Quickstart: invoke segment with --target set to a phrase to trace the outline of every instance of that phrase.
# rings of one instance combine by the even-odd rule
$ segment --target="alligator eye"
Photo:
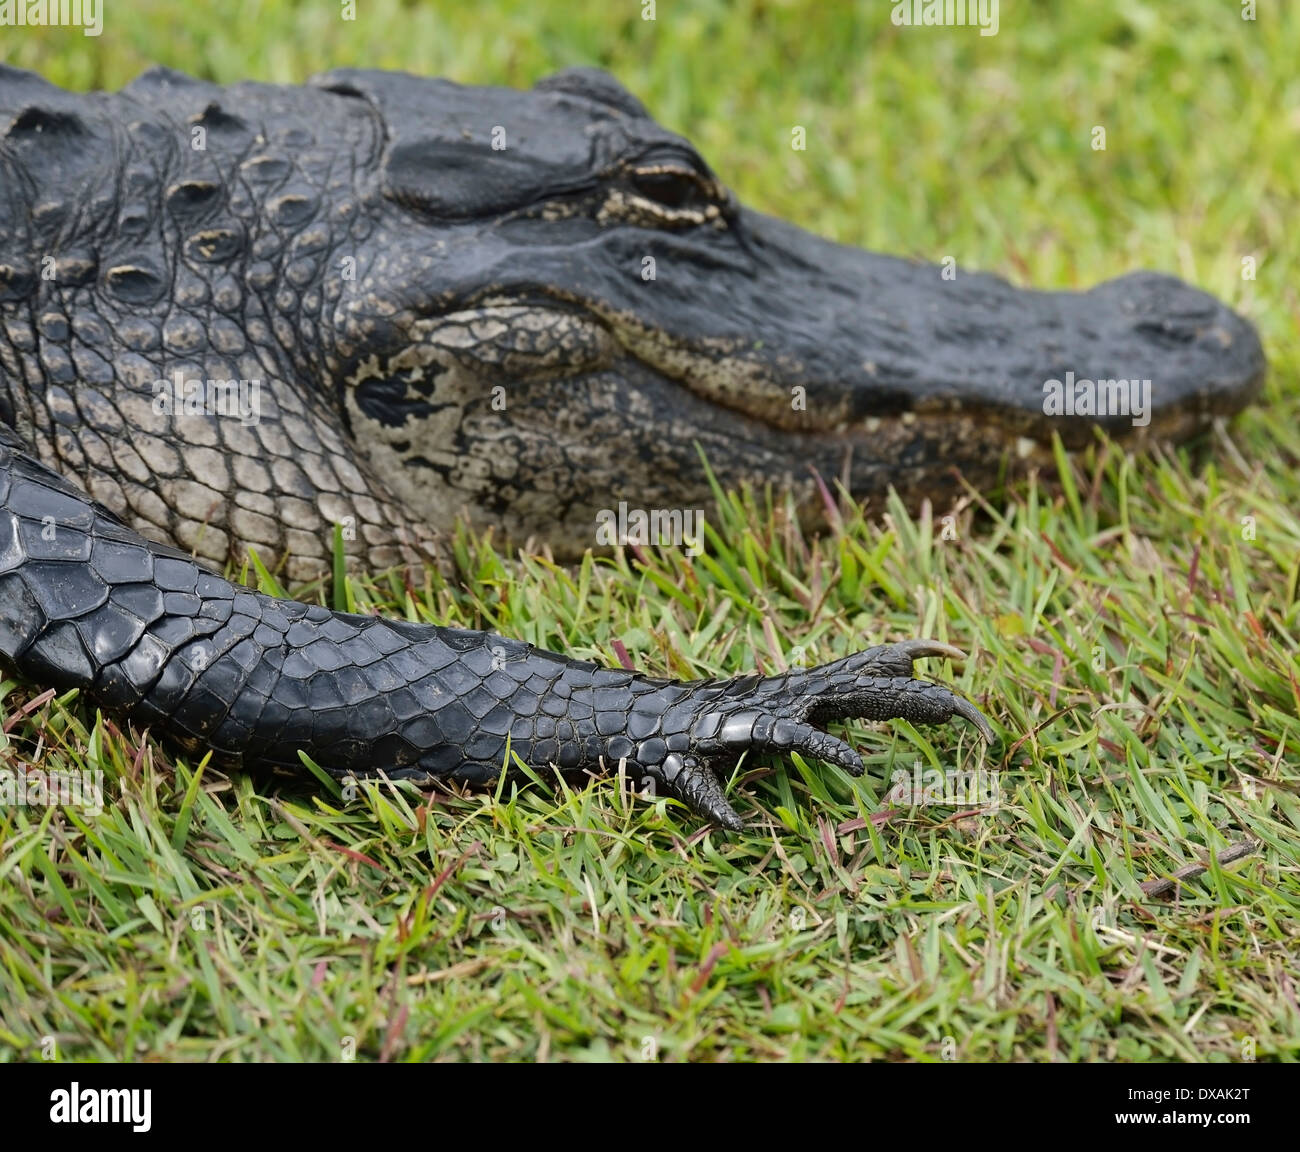
[[[640,169],[632,174],[631,183],[636,192],[646,199],[672,209],[682,209],[708,200],[697,176],[692,173],[679,169]]]

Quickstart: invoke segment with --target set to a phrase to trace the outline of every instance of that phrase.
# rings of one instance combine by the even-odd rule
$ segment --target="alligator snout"
[[[671,413],[682,434],[700,443],[719,477],[730,483],[776,480],[800,488],[811,471],[842,478],[856,497],[872,501],[892,486],[908,498],[942,499],[961,490],[960,477],[980,487],[995,483],[1007,464],[1039,456],[1057,435],[1070,447],[1088,443],[1100,426],[1116,437],[1185,439],[1245,405],[1258,393],[1266,367],[1253,325],[1213,296],[1167,275],[1138,271],[1080,291],[1038,291],[951,263],[926,264],[835,244],[788,223],[741,208],[726,229],[698,230],[664,239],[635,232],[614,236],[557,264],[584,286],[573,294],[613,325],[636,364],[620,368],[637,395]],[[647,251],[657,254],[665,271],[652,288],[630,287],[620,272]],[[669,495],[667,480],[647,476],[646,482]]]
[[[759,239],[755,294],[772,300],[773,323],[764,326],[773,369],[800,377],[826,411],[852,414],[848,423],[837,414],[836,430],[852,432],[852,422],[913,417],[939,420],[946,414],[983,422],[1012,436],[1049,440],[1055,432],[1068,443],[1086,442],[1097,424],[1118,436],[1141,429],[1177,438],[1243,406],[1257,394],[1266,369],[1262,346],[1251,324],[1213,296],[1168,275],[1137,271],[1075,293],[1017,288],[1001,278],[948,264],[928,265],[846,248],[751,212],[744,221]],[[812,413],[808,426],[831,430]]]

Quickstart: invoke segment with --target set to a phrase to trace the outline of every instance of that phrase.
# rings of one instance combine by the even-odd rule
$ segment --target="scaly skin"
[[[580,662],[496,635],[343,613],[270,597],[233,584],[174,549],[148,542],[23,451],[15,436],[0,428],[0,651],[22,675],[63,689],[72,687],[184,749],[212,749],[220,762],[299,768],[302,751],[333,774],[492,783],[511,762],[508,751],[535,768],[600,774],[623,762],[634,779],[650,778],[697,813],[733,831],[744,827],[715,774],[746,753],[800,754],[861,774],[863,763],[852,747],[812,725],[854,717],[939,723],[960,715],[991,739],[989,723],[972,704],[943,687],[910,678],[913,659],[962,654],[948,645],[922,640],[875,647],[827,665],[777,676],[676,682]]]

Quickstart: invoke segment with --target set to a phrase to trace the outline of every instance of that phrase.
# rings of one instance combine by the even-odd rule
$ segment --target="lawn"
[[[815,0],[661,3],[647,22],[638,1],[497,0],[490,6],[363,0],[353,23],[333,4],[236,0],[212,7],[157,1],[105,5],[105,32],[4,29],[0,54],[69,87],[118,86],[156,62],[217,80],[297,81],[328,66],[363,65],[522,86],[561,66],[607,66],[665,123],[689,136],[746,202],[847,243],[985,270],[1044,287],[1083,287],[1139,266],[1175,273],[1235,304],[1260,326],[1272,368],[1264,402],[1193,450],[1132,457],[1103,442],[991,502],[980,493],[926,514],[845,506],[829,531],[799,532],[779,493],[726,494],[710,512],[707,554],[694,560],[672,549],[594,558],[570,570],[462,535],[454,576],[431,574],[413,596],[383,573],[293,593],[429,621],[483,627],[612,664],[620,643],[642,670],[690,678],[825,660],[880,641],[928,634],[965,648],[967,662],[919,666],[980,702],[1000,735],[987,750],[959,726],[850,725],[869,772],[858,782],[825,765],[744,762],[728,789],[749,830],[721,835],[668,801],[644,801],[616,781],[449,796],[376,783],[353,788],[235,773],[175,758],[76,699],[8,680],[0,686],[1,762],[104,772],[104,807],[0,808],[0,1060],[90,1060],[1293,1060],[1299,1057],[1300,829],[1300,387],[1300,250],[1293,238],[1300,193],[1300,8],[1262,0],[1252,23],[1235,0],[1003,3],[999,31],[895,28],[887,1],[832,5]],[[955,767],[997,773],[995,795],[978,808],[906,803],[895,777]],[[1206,858],[1210,868],[1172,887],[1157,882]]]

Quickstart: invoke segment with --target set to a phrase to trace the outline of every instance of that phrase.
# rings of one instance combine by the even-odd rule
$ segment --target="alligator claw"
[[[724,828],[733,831],[743,831],[744,822],[731,806],[726,798],[721,782],[713,770],[695,756],[679,756],[674,753],[667,756],[664,762],[653,775],[662,782],[667,791],[681,801],[690,809]]]
[[[982,739],[986,742],[993,742],[995,735],[989,722],[982,712],[970,701],[954,694],[953,699],[953,712],[973,724],[979,731]]]
[[[974,704],[943,686],[911,678],[912,661],[929,656],[965,658],[961,650],[937,641],[920,639],[873,648],[813,669],[795,669],[782,676],[744,679],[711,685],[685,735],[690,750],[669,750],[665,744],[660,760],[648,762],[642,745],[641,767],[693,811],[730,830],[740,830],[744,824],[727,801],[715,771],[729,767],[742,752],[786,755],[796,751],[806,758],[836,764],[855,777],[865,770],[860,756],[850,745],[814,725],[851,719],[905,719],[918,724],[942,723],[958,716],[972,723],[986,742],[995,738],[991,724]]]

